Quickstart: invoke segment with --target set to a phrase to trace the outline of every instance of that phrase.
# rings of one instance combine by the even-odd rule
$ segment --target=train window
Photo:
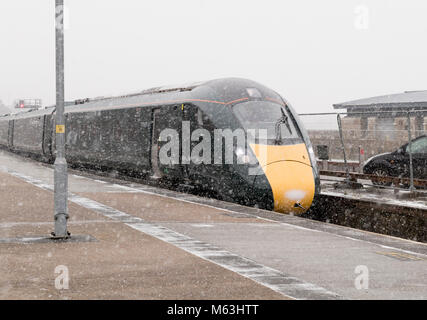
[[[181,106],[182,110],[182,119],[185,121],[190,121],[191,123],[195,125],[199,122],[198,119],[198,108],[197,108],[192,105],[183,105]]]
[[[272,102],[262,101],[251,101],[238,104],[232,109],[245,130],[266,130],[268,140],[279,140],[300,138],[299,134],[299,130],[297,130],[291,116],[288,113],[281,105]]]

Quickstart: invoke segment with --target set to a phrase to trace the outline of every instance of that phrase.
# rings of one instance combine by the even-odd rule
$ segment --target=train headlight
[[[238,147],[235,149],[235,153],[237,158],[237,164],[250,164],[251,162],[251,158],[248,154],[247,156],[246,150],[240,147]]]

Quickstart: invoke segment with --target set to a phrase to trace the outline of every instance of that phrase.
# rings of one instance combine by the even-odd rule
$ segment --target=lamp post
[[[55,229],[51,236],[57,239],[66,239],[70,235],[67,230],[68,210],[68,184],[67,163],[65,157],[65,131],[64,108],[64,4],[64,0],[56,0],[55,5],[56,53],[56,117],[55,121],[56,127],[56,159],[54,165],[54,207]]]
[[[414,182],[413,162],[412,147],[412,141],[411,126],[410,111],[407,112],[408,130],[408,136],[409,144],[408,142],[409,160],[410,182],[410,186],[409,189],[412,193],[413,192],[415,191]]]

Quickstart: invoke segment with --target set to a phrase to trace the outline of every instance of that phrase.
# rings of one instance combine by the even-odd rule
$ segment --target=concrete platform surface
[[[69,229],[73,235],[89,235],[97,240],[90,242],[58,243],[31,243],[32,238],[46,236],[53,230],[53,171],[51,167],[1,151],[0,156],[0,299],[292,299],[427,299],[427,245],[415,242],[246,207],[123,181],[70,171],[70,214]],[[60,266],[65,266],[69,276],[69,289],[56,289],[55,285],[63,274]]]

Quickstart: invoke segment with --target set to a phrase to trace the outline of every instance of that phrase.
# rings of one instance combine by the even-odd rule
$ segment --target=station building
[[[332,105],[334,109],[343,110],[348,114],[342,119],[343,129],[347,131],[351,131],[359,133],[361,138],[367,138],[372,137],[385,140],[395,140],[408,133],[408,112],[410,112],[410,123],[413,137],[423,135],[427,130],[427,122],[425,119],[427,115],[427,90],[422,91],[407,91],[403,93],[380,96],[356,100]]]

